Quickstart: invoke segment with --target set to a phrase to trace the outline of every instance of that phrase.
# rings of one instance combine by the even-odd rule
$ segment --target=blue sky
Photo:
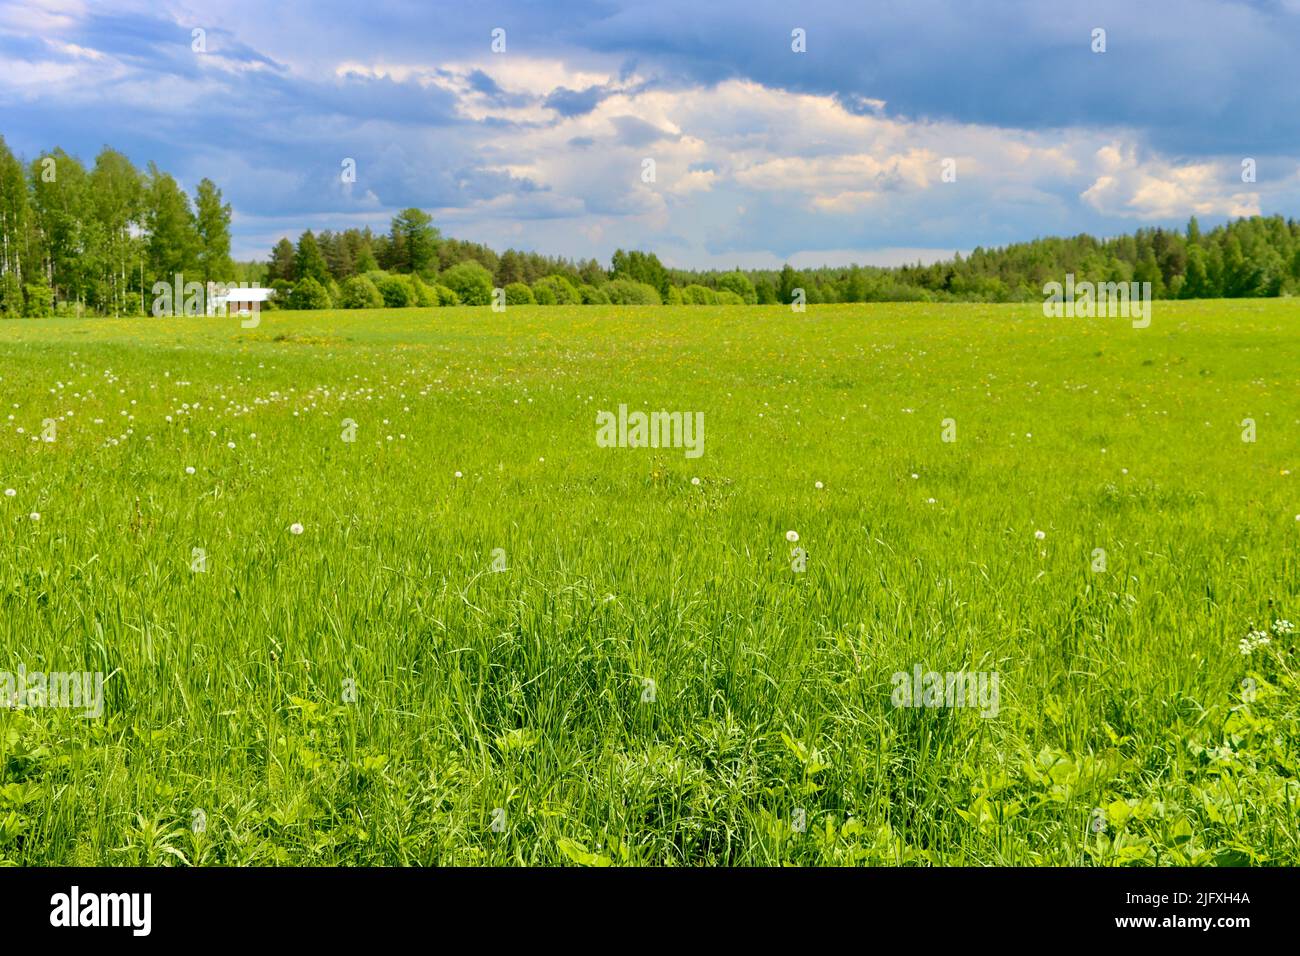
[[[234,206],[234,253],[262,259],[276,239],[303,230],[367,225],[382,231],[395,210],[414,205],[429,209],[445,233],[492,244],[608,261],[615,247],[653,249],[672,266],[730,266],[912,261],[1052,234],[1114,234],[1145,225],[1179,225],[1194,213],[1206,224],[1253,213],[1300,215],[1300,0],[1158,0],[1101,2],[1043,0],[790,3],[560,0],[545,3],[287,2],[6,2],[0,2],[0,134],[27,160],[56,144],[90,162],[104,143],[121,149],[142,166],[152,159],[189,187],[211,176]],[[1242,160],[1255,160],[1256,182],[1242,182]],[[806,31],[806,53],[791,50],[794,29]],[[493,30],[505,30],[505,52],[492,52]],[[1105,53],[1092,51],[1095,28],[1105,29]],[[355,183],[340,175],[347,159],[356,161]],[[646,160],[654,160],[654,182],[642,181]]]

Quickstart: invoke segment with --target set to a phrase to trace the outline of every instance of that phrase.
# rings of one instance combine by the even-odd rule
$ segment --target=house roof
[[[274,290],[267,288],[231,288],[222,293],[218,293],[216,297],[219,301],[230,302],[261,302],[268,301],[274,294]]]

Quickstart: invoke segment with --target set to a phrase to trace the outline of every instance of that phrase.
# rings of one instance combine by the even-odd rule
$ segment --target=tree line
[[[1300,294],[1300,221],[1279,216],[1241,218],[1203,232],[1194,216],[1183,230],[1151,228],[1103,240],[1084,234],[1069,238],[1044,238],[993,249],[980,248],[941,262],[890,267],[852,266],[798,270],[787,264],[779,270],[683,270],[666,268],[653,252],[616,250],[607,270],[593,260],[577,262],[510,249],[500,255],[482,245],[441,238],[425,213],[409,209],[395,218],[389,235],[374,236],[368,230],[302,235],[296,248],[284,239],[272,254],[271,278],[283,286],[282,303],[305,276],[315,279],[326,293],[313,301],[345,306],[487,303],[494,288],[502,288],[508,304],[775,304],[792,302],[800,292],[808,303],[903,301],[1041,302],[1045,285],[1073,274],[1078,282],[1149,283],[1154,299],[1271,297]],[[416,265],[405,251],[418,229],[428,230],[415,245],[430,250]],[[400,289],[403,275],[416,287],[413,292]]]
[[[9,317],[90,312],[109,315],[147,314],[153,284],[182,273],[187,280],[261,283],[276,289],[276,305],[291,308],[359,308],[488,304],[499,288],[508,304],[788,304],[801,294],[808,303],[899,301],[1041,302],[1046,284],[1073,274],[1078,282],[1149,282],[1155,298],[1268,297],[1300,293],[1300,222],[1278,216],[1241,218],[1203,232],[1194,216],[1183,230],[1153,228],[1115,237],[1040,238],[925,265],[824,267],[816,269],[684,270],[666,268],[653,252],[616,249],[607,268],[593,259],[578,261],[512,249],[499,253],[484,245],[443,236],[426,211],[410,207],[393,216],[387,233],[367,228],[302,232],[295,243],[281,238],[265,262],[236,263],[230,258],[230,208],[215,183],[202,179],[191,199],[170,175],[151,164],[141,172],[122,154],[105,146],[90,168],[58,148],[22,164],[0,138],[0,314]]]
[[[235,265],[230,258],[231,209],[212,180],[200,180],[192,200],[171,176],[152,163],[142,172],[121,152],[104,147],[90,168],[58,147],[23,165],[0,136],[0,315],[38,317],[54,314],[142,315],[148,311],[152,285],[159,280],[170,282],[176,272],[200,281],[239,281],[249,269]]]

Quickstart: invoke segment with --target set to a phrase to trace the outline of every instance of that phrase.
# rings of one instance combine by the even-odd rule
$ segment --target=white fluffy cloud
[[[1260,195],[1254,184],[1241,182],[1241,164],[1228,161],[1200,162],[1179,166],[1158,157],[1140,160],[1136,148],[1119,143],[1110,143],[1097,150],[1094,157],[1097,176],[1080,197],[1099,212],[1111,216],[1158,220],[1194,214],[1200,216],[1249,216],[1261,213]]]
[[[761,232],[739,241],[728,220],[774,214],[815,217],[828,225],[821,249],[839,259],[852,254],[835,226],[848,219],[906,214],[938,221],[970,215],[981,199],[1063,212],[1071,196],[1103,217],[1153,221],[1217,215],[1250,215],[1262,209],[1258,191],[1233,183],[1228,160],[1180,163],[1140,151],[1135,141],[1083,130],[1021,131],[954,123],[921,122],[848,109],[834,97],[796,93],[735,79],[704,88],[668,89],[594,70],[568,71],[554,60],[533,65],[517,60],[501,70],[489,59],[442,68],[439,84],[458,93],[464,114],[485,127],[477,148],[485,166],[532,184],[549,198],[544,214],[578,220],[571,229],[534,221],[495,235],[552,248],[563,231],[576,238],[570,253],[599,255],[596,246],[612,241],[675,251],[682,265],[720,255],[755,263],[772,259]],[[468,225],[476,218],[538,220],[538,194],[522,192],[440,212]],[[589,110],[573,116],[559,116],[542,105],[552,90],[601,87],[604,96]],[[490,76],[497,93],[491,97],[472,90],[471,75]],[[859,246],[860,259],[891,259],[891,254]],[[943,181],[944,161],[953,160],[957,183]],[[655,182],[642,181],[645,161],[654,160]],[[905,236],[908,247],[924,235]]]
[[[484,33],[475,55],[422,55],[407,43],[347,43],[319,21],[310,40],[255,26],[265,21],[251,7],[208,32],[212,56],[195,58],[189,51],[189,24],[202,20],[198,0],[184,0],[169,20],[134,15],[95,21],[96,8],[69,1],[0,8],[0,97],[38,128],[10,141],[29,153],[57,145],[78,148],[41,125],[66,113],[87,161],[102,142],[124,148],[140,165],[153,158],[190,187],[203,175],[218,180],[235,206],[235,253],[261,258],[278,235],[358,224],[381,228],[391,212],[414,204],[429,208],[451,235],[605,261],[615,246],[649,248],[676,265],[838,262],[933,258],[959,249],[1084,230],[1103,233],[1149,224],[1287,210],[1300,198],[1300,175],[1294,162],[1261,157],[1259,183],[1241,183],[1239,156],[1198,155],[1189,160],[1156,152],[1141,130],[1073,126],[1025,128],[903,116],[869,90],[830,95],[737,76],[713,82],[693,81],[647,56],[636,60],[556,45],[529,51],[525,30],[513,32],[509,55],[491,56]],[[339,161],[357,158],[356,186],[339,185]],[[244,45],[263,41],[272,47],[264,53]],[[222,130],[239,129],[238,146]],[[941,175],[950,160],[956,182]]]

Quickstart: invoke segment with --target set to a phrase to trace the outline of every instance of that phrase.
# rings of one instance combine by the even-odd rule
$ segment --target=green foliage
[[[588,284],[584,284],[579,288],[582,304],[594,305],[609,304],[609,298],[602,288]]]
[[[41,318],[53,315],[54,298],[52,290],[43,280],[26,284],[25,291],[25,300],[23,315],[30,318]]]
[[[291,281],[283,279],[275,279],[269,285],[275,294],[271,299],[272,306],[276,308],[292,308],[291,302],[294,285]]]
[[[532,290],[533,297],[536,304],[546,306],[553,306],[558,304],[555,288],[551,285],[539,282]]]
[[[197,187],[195,205],[195,217],[197,236],[197,262],[200,280],[204,282],[213,281],[229,282],[234,280],[234,266],[230,256],[230,225],[232,213],[231,205],[222,203],[222,193],[211,180],[203,178]]]
[[[286,238],[282,238],[273,249],[266,278],[268,285],[272,285],[277,280],[293,282],[296,276],[296,269],[295,262],[296,254],[293,244]]]
[[[667,296],[671,284],[668,273],[655,254],[633,250],[628,252],[620,249],[614,253],[611,262],[611,279],[647,284],[656,290],[657,296],[662,297]]]
[[[409,277],[404,275],[385,274],[375,281],[375,285],[382,297],[385,306],[389,308],[403,308],[416,306],[418,302],[418,294]]]
[[[439,307],[438,295],[433,286],[422,280],[417,274],[409,277],[416,296],[416,305],[423,308]]]
[[[716,293],[716,303],[720,305],[742,305],[746,304],[744,299],[737,293],[727,290],[721,290]]]
[[[307,276],[296,283],[288,300],[290,309],[300,310],[330,309],[331,305],[329,294],[325,287],[313,277]]]
[[[506,305],[527,305],[534,304],[535,299],[531,289],[522,282],[512,282],[503,287]]]
[[[743,303],[750,304],[755,304],[758,300],[755,286],[748,276],[738,270],[722,274],[718,277],[717,284],[719,290],[730,292],[738,296]]]
[[[645,283],[621,279],[616,279],[601,287],[613,305],[657,305],[661,304],[659,293],[654,287]]]
[[[453,289],[441,284],[436,284],[432,287],[437,298],[437,305],[441,307],[447,307],[459,305],[460,303],[459,297]]]
[[[538,289],[549,289],[552,294],[548,298],[552,300],[542,304],[556,304],[560,305],[581,304],[581,295],[575,286],[562,276],[554,275],[541,278],[533,284],[534,297],[538,298]]]
[[[172,177],[149,164],[147,229],[149,233],[148,248],[150,272],[164,281],[172,282],[175,275],[181,275],[185,281],[199,280],[198,260],[200,241],[193,212],[188,198]],[[90,188],[93,195],[97,180],[106,180],[116,176],[111,163],[105,163],[102,169],[98,166],[92,177]],[[131,214],[124,210],[114,216],[123,225],[131,221]]]
[[[360,249],[356,255],[354,261],[354,266],[357,272],[361,274],[365,274],[374,271],[379,271],[379,265],[372,248],[368,240]]]
[[[15,272],[10,272],[0,276],[0,315],[6,318],[17,318],[23,314],[24,306],[21,285]]]
[[[440,237],[439,232],[432,224],[432,217],[418,208],[408,208],[393,217],[389,238],[390,260],[387,264],[390,269],[405,273],[422,273],[437,263],[437,248]]]
[[[370,279],[365,276],[352,276],[344,281],[341,290],[339,306],[346,309],[381,308],[385,305],[384,297]]]
[[[295,256],[294,269],[294,278],[296,282],[310,277],[323,287],[329,282],[330,274],[316,239],[311,230],[307,230],[300,236]]]
[[[460,303],[467,305],[490,305],[493,287],[492,274],[481,264],[471,261],[465,261],[442,272],[439,277],[441,283],[454,291],[457,295]]]
[[[711,305],[717,303],[717,295],[713,290],[698,284],[691,284],[681,290],[683,303],[687,305]]]
[[[793,304],[796,294],[796,290],[803,289],[806,302],[811,284],[787,263],[783,267],[777,279],[777,301],[783,304]]]

